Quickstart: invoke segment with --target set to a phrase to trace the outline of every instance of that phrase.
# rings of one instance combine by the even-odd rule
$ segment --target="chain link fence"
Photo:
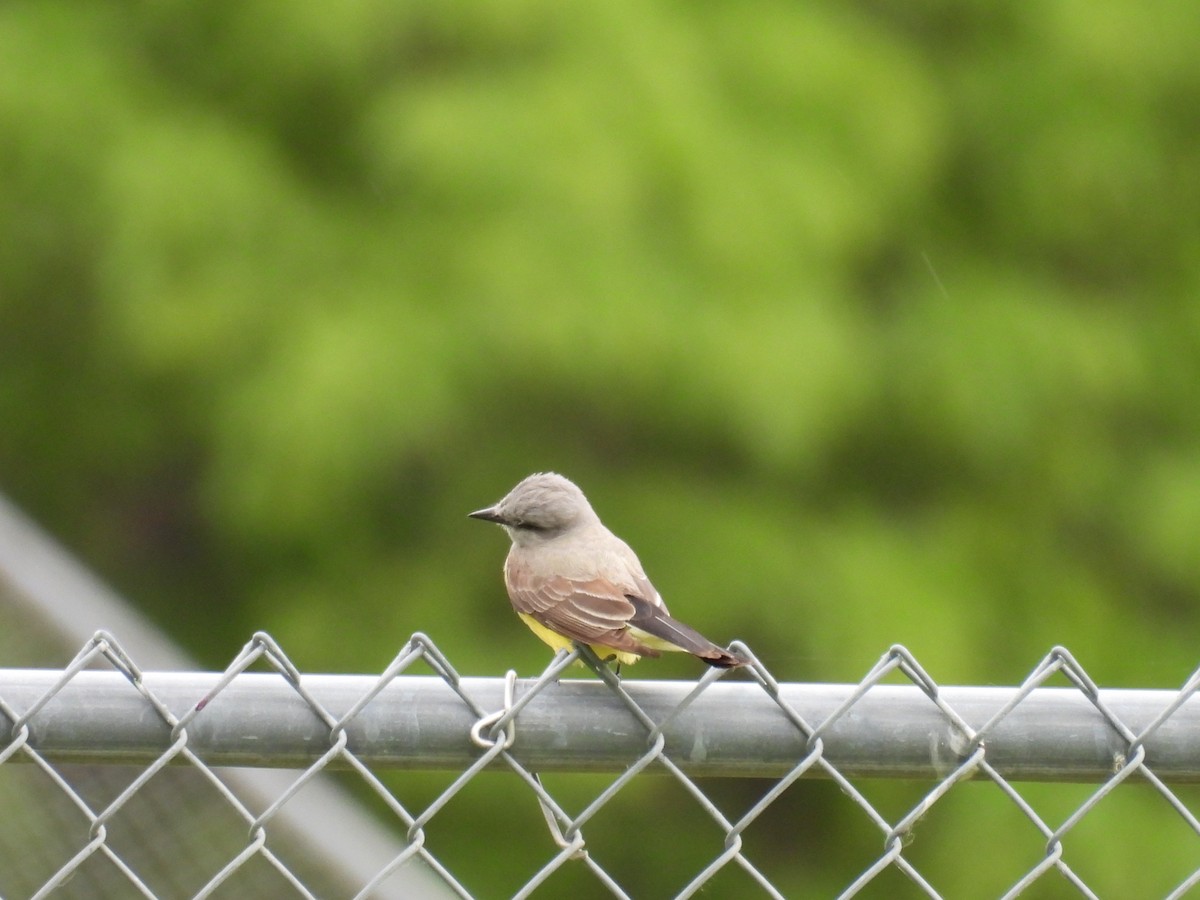
[[[66,661],[101,628],[121,636],[121,645],[141,668],[161,672],[192,672],[200,668],[176,644],[0,494],[0,667],[39,669],[57,680]],[[143,896],[107,857],[112,851],[162,898],[191,897],[246,844],[244,820],[198,767],[172,764],[156,772],[104,823],[107,851],[90,853],[51,891],[54,898],[119,898]],[[118,755],[97,763],[98,753],[85,753],[72,758],[53,758],[53,775],[36,765],[0,764],[0,897],[9,900],[31,896],[92,839],[91,820],[72,799],[74,794],[93,812],[106,809],[142,772],[142,767]],[[335,773],[313,777],[271,818],[271,850],[313,894],[323,897],[351,896],[350,886],[366,882],[404,847],[399,834],[385,818],[373,814]],[[295,771],[260,767],[221,767],[223,786],[250,809],[263,810],[293,784]],[[238,897],[270,898],[296,895],[276,868],[260,860],[249,860],[229,882]],[[439,897],[437,875],[409,866],[375,893],[381,898]],[[101,654],[93,666],[110,671],[138,701],[138,710],[153,716],[131,685]],[[0,753],[9,750],[10,734],[0,713]],[[112,716],[101,697],[88,711],[104,720]],[[34,729],[43,727],[62,695],[39,715]],[[15,762],[31,760],[25,753],[16,753]],[[72,791],[60,790],[57,779],[67,782]],[[81,670],[83,680],[101,674]],[[0,688],[0,698],[15,699]]]
[[[622,680],[584,648],[562,654],[536,679],[462,678],[429,638],[417,633],[380,676],[303,675],[269,635],[257,633],[223,674],[143,672],[112,635],[100,631],[63,670],[0,669],[0,797],[7,822],[42,835],[36,846],[14,847],[13,828],[0,829],[0,892],[3,897],[424,896],[560,896],[569,882],[572,896],[637,896],[623,870],[624,852],[588,843],[590,823],[655,776],[665,776],[684,798],[685,833],[715,848],[691,871],[676,871],[669,844],[657,850],[677,881],[674,896],[812,896],[786,867],[815,825],[755,833],[755,824],[802,783],[831,783],[848,801],[861,827],[839,829],[841,844],[861,842],[862,865],[833,894],[938,897],[945,860],[916,854],[912,836],[971,785],[987,785],[1008,810],[1004,822],[1038,845],[1034,857],[1002,887],[980,886],[971,896],[1100,896],[1107,886],[1076,866],[1068,849],[1113,796],[1131,790],[1154,797],[1160,829],[1173,818],[1187,834],[1167,873],[1143,873],[1143,885],[1170,883],[1148,896],[1185,897],[1200,881],[1200,832],[1191,785],[1200,780],[1200,670],[1177,691],[1101,690],[1065,648],[1053,649],[1017,688],[940,687],[905,648],[896,645],[855,685],[780,684],[744,645],[734,647],[754,661],[743,670],[710,670],[696,682]],[[341,771],[403,836],[392,856],[355,884],[330,880],[278,839],[284,811],[317,779]],[[447,807],[496,772],[513,783],[540,815],[476,837],[493,845],[520,845],[539,859],[515,890],[466,878],[444,861],[439,842]],[[155,847],[155,821],[185,819],[190,836],[216,835],[223,848],[207,868],[180,878],[189,846]],[[144,801],[160,774],[182,768],[205,785],[210,801],[203,811]],[[623,830],[637,844],[661,842],[681,803],[660,807],[653,791]],[[228,766],[290,768],[293,776],[270,798],[245,798],[227,776]],[[394,770],[454,772],[448,784],[414,802],[387,779]],[[589,797],[549,789],[543,774],[601,772]],[[80,763],[125,773],[101,792],[75,784],[71,774]],[[902,779],[919,787],[900,807],[870,797],[881,779]],[[754,785],[753,799],[734,814],[721,778]],[[1045,802],[1036,782],[1079,785],[1068,804]],[[578,661],[590,668],[595,678],[561,678]],[[30,828],[57,806],[55,827]],[[973,865],[971,853],[950,854],[960,867]]]

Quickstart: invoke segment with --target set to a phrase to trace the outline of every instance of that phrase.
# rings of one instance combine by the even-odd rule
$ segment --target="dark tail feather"
[[[710,666],[721,668],[730,668],[747,664],[746,660],[721,648],[689,626],[670,617],[659,608],[635,595],[626,595],[636,608],[634,614],[629,623],[644,631],[679,647],[697,657]]]
[[[717,668],[730,668],[742,666],[747,664],[748,660],[727,651],[717,648],[716,655],[699,655],[699,658],[708,665]]]

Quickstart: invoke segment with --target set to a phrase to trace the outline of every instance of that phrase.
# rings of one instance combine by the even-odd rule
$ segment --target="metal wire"
[[[483,771],[507,772],[533,796],[544,818],[547,857],[514,894],[526,898],[567,866],[580,868],[611,896],[629,897],[618,871],[591,852],[583,828],[633,782],[653,772],[677,784],[721,835],[721,849],[676,893],[687,898],[708,887],[731,865],[771,898],[786,892],[751,857],[747,829],[801,779],[832,780],[878,833],[882,846],[839,894],[851,898],[889,872],[899,873],[922,896],[941,896],[907,850],[914,828],[966,780],[990,782],[1044,840],[1044,853],[1002,895],[1015,898],[1052,873],[1082,897],[1099,894],[1067,861],[1065,841],[1098,805],[1133,779],[1157,793],[1198,839],[1200,822],[1173,785],[1200,781],[1200,669],[1177,691],[1101,690],[1066,648],[1055,647],[1015,689],[939,686],[905,647],[892,646],[857,685],[781,685],[747,647],[734,645],[752,663],[740,672],[710,669],[697,682],[649,682],[621,679],[585,647],[560,652],[537,679],[462,678],[429,638],[416,633],[380,676],[303,675],[269,634],[256,633],[223,673],[145,673],[112,635],[99,631],[62,670],[0,669],[0,771],[21,762],[44,774],[46,789],[66,798],[88,826],[74,849],[30,895],[41,898],[61,890],[94,859],[103,859],[136,896],[160,897],[127,850],[110,836],[109,825],[125,816],[146,785],[168,766],[186,766],[215,789],[244,830],[244,837],[192,896],[213,896],[244,868],[266,865],[298,898],[318,896],[271,845],[279,813],[315,778],[337,769],[352,771],[394,817],[408,844],[357,889],[356,897],[373,897],[407,866],[423,867],[460,898],[474,895],[436,855],[428,826]],[[254,812],[221,777],[223,765],[292,767],[296,776],[265,808]],[[1090,782],[1095,788],[1058,822],[1047,821],[1015,785],[1030,780]],[[458,777],[421,808],[409,808],[379,777],[388,768],[454,770]],[[708,775],[771,778],[771,786],[747,811],[731,819],[696,779]],[[73,786],[69,773],[71,763],[139,765],[140,772],[111,798],[100,804]],[[568,813],[539,776],[546,771],[610,772],[615,776],[575,814]],[[881,776],[932,781],[932,786],[899,815],[886,815],[862,790],[861,779]],[[1200,882],[1200,867],[1172,887],[1167,897],[1181,897]],[[590,667],[596,679],[558,680],[576,660]],[[418,663],[433,676],[410,672]],[[1052,678],[1070,687],[1046,687]]]

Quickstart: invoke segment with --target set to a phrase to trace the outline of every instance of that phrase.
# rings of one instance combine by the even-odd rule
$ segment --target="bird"
[[[504,565],[505,584],[513,609],[534,634],[557,652],[577,642],[589,646],[601,660],[632,666],[640,657],[658,657],[664,651],[687,652],[713,667],[728,668],[745,665],[747,660],[713,643],[693,628],[671,617],[661,596],[648,579],[634,551],[603,524],[580,488],[560,474],[547,472],[528,475],[496,504],[468,514],[472,518],[502,525],[513,542]]]

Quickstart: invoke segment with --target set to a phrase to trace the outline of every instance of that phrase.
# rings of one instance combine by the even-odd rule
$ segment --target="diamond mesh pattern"
[[[1081,823],[1118,791],[1150,790],[1196,839],[1200,824],[1179,784],[1198,779],[1196,694],[1200,670],[1177,691],[1141,691],[1115,705],[1066,649],[1055,648],[983,718],[969,688],[942,688],[904,647],[895,646],[833,706],[806,717],[784,686],[741,644],[734,647],[753,661],[742,671],[710,669],[665,712],[583,648],[560,654],[536,680],[519,682],[512,671],[503,681],[499,708],[484,708],[479,695],[426,636],[416,633],[390,665],[349,706],[326,705],[271,636],[258,632],[217,680],[202,680],[185,710],[163,698],[113,636],[100,631],[36,698],[7,686],[20,670],[0,670],[0,798],[11,820],[36,820],[52,806],[68,821],[61,858],[43,846],[7,853],[0,829],[0,894],[6,897],[91,896],[97,883],[122,896],[204,898],[235,890],[273,896],[383,896],[393,875],[411,865],[433,871],[449,896],[494,896],[488,885],[466,886],[439,858],[438,816],[484,770],[504,772],[527,790],[542,812],[544,831],[493,835],[492,839],[544,843],[544,860],[514,895],[528,898],[565,870],[584,871],[600,892],[627,898],[618,855],[594,852],[584,834],[589,823],[637,780],[664,775],[690,801],[691,827],[719,834],[721,849],[696,871],[682,872],[676,896],[691,897],[734,870],[765,897],[785,897],[785,890],[759,859],[748,829],[801,780],[832,780],[880,841],[868,854],[870,862],[839,888],[843,898],[903,880],[913,896],[940,897],[936,868],[910,851],[915,827],[935,816],[940,804],[968,780],[995,788],[1026,832],[1035,832],[1044,852],[1004,890],[1002,896],[1062,894],[1097,897],[1105,890],[1073,868],[1068,848]],[[276,851],[271,839],[277,813],[322,772],[344,771],[389,814],[406,839],[403,849],[365,884],[332,887]],[[622,741],[633,735],[640,750],[617,766],[604,759],[590,767],[617,773],[574,814],[547,789],[521,743],[523,716],[576,660],[588,665],[616,707]],[[231,789],[195,733],[247,699],[233,689],[252,667],[278,673],[322,740],[283,791],[263,809],[254,810]],[[458,741],[469,762],[432,800],[405,802],[383,777],[385,751],[355,729],[384,692],[413,677],[416,664],[441,680],[463,725]],[[71,777],[79,762],[98,764],[122,759],[112,745],[77,751],[68,761],[54,744],[57,699],[97,663],[121,675],[161,737],[148,764],[111,766],[108,791],[84,790]],[[698,714],[723,678],[722,692],[733,688],[770,705],[772,725],[753,746],[778,761],[781,741],[790,755],[747,810],[730,817],[699,776],[712,761],[698,747],[714,735]],[[148,785],[167,767],[184,767],[220,802],[220,816],[208,811],[195,826],[219,829],[227,846],[220,861],[188,882],[162,883],[151,857],[186,860],[186,848],[156,849],[153,817],[190,815],[185,806],[148,805]],[[928,757],[937,765],[931,785],[898,815],[867,798],[869,772],[916,777],[899,737],[892,743],[877,713],[898,682],[930,718]],[[1036,704],[1061,703],[1063,692],[1048,692],[1049,681],[1066,682],[1070,701],[1086,701],[1086,729],[1049,747],[1027,735],[1031,758],[1014,768],[1014,729]],[[1088,792],[1065,815],[1041,813],[1012,772],[1043,771],[1089,782]],[[1200,858],[1195,860],[1164,896],[1183,897],[1200,883]],[[845,734],[873,736],[870,753],[848,754]],[[1094,764],[1063,763],[1096,752],[1112,764],[1097,776]]]

